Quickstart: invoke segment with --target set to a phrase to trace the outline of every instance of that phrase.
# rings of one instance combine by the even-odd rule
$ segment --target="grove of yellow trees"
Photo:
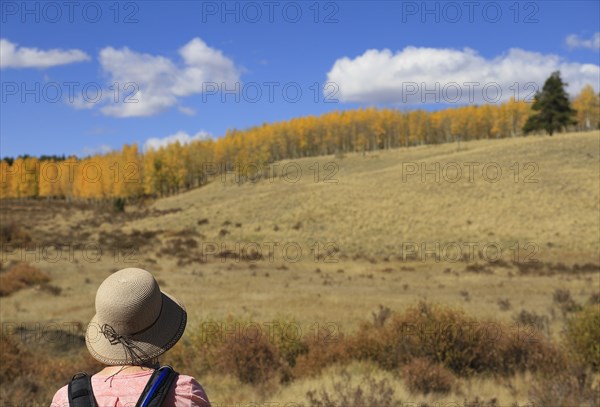
[[[182,146],[179,142],[141,153],[136,145],[126,145],[119,151],[83,158],[69,157],[64,160],[39,160],[34,157],[18,158],[10,164],[5,160],[0,161],[0,198],[31,198],[38,197],[95,200],[149,196],[157,197],[174,194],[204,185],[213,176],[240,168],[261,167],[278,160],[348,152],[361,152],[410,146],[482,139],[523,136],[522,127],[531,113],[530,103],[512,99],[502,105],[467,106],[430,112],[422,110],[404,112],[399,110],[370,108],[347,111],[334,111],[318,116],[308,116],[271,124],[265,124],[244,130],[228,130],[224,137],[213,140],[196,141]],[[600,121],[600,99],[591,86],[586,86],[573,101],[578,121],[576,129],[582,131],[598,128]]]

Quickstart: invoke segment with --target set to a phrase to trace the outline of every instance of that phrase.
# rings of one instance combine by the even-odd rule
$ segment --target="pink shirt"
[[[128,407],[135,406],[153,371],[126,374],[122,373],[112,377],[92,375],[92,387],[94,395],[99,407]],[[211,407],[210,403],[202,387],[192,376],[179,375],[176,383],[172,385],[163,405],[167,407]],[[63,386],[55,395],[52,401],[51,407],[69,407],[67,386]]]

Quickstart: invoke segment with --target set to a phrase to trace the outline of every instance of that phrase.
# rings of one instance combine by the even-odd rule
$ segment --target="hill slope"
[[[433,247],[437,241],[442,249],[457,242],[464,248],[467,242],[477,242],[479,247],[487,243],[501,247],[504,253],[513,253],[517,243],[522,247],[529,242],[535,244],[524,251],[538,258],[598,258],[600,211],[599,145],[600,132],[587,133],[563,134],[558,136],[476,141],[460,144],[448,144],[351,155],[339,160],[331,156],[282,162],[274,172],[280,175],[285,167],[289,172],[288,179],[267,177],[240,185],[234,184],[235,174],[227,174],[203,188],[157,201],[153,207],[162,210],[178,208],[182,211],[150,219],[141,219],[128,224],[129,228],[176,230],[193,227],[211,241],[248,242],[297,242],[308,248],[316,241],[322,243],[335,242],[341,253],[350,256],[397,256],[412,243]],[[199,219],[209,219],[209,225],[196,225]],[[320,181],[314,182],[318,166]]]

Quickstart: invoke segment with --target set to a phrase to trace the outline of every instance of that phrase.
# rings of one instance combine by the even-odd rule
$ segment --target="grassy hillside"
[[[267,177],[239,186],[227,183],[236,179],[232,173],[206,187],[156,202],[155,207],[162,210],[182,209],[178,212],[152,219],[142,219],[126,224],[128,228],[176,230],[191,226],[211,240],[286,242],[300,242],[308,247],[312,241],[336,242],[342,254],[382,257],[400,255],[403,242],[439,242],[443,245],[452,242],[498,242],[506,249],[517,242],[533,242],[538,246],[537,259],[559,258],[567,260],[597,259],[599,234],[596,226],[600,223],[599,166],[599,132],[491,141],[487,140],[386,151],[366,155],[354,154],[340,160],[330,156],[281,163],[279,173],[286,165],[290,173],[288,179]],[[330,176],[336,183],[315,182],[315,167],[320,169],[320,177]],[[421,165],[432,171],[439,165],[439,183],[431,172],[422,179]],[[220,226],[229,220],[232,224],[225,239],[219,238]],[[197,226],[197,219],[210,220],[209,226]],[[288,181],[296,178],[297,168],[302,168],[302,175],[296,183]],[[241,228],[232,227],[239,221]],[[503,173],[497,177],[497,168]]]

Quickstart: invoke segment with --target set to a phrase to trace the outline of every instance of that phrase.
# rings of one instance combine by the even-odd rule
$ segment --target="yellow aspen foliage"
[[[115,155],[114,161],[109,163],[109,167],[111,176],[111,181],[114,186],[114,192],[111,196],[124,198],[135,197],[141,195],[143,188],[141,161],[137,145],[124,145],[120,153]]]
[[[60,163],[53,160],[41,161],[39,171],[38,189],[40,197],[59,197],[63,195],[61,189],[61,178],[63,175]]]
[[[152,196],[156,196],[159,192],[159,186],[157,174],[159,168],[157,168],[159,164],[156,158],[157,154],[154,149],[148,149],[144,154],[142,160],[142,173],[141,171],[143,182],[143,193]]]
[[[38,194],[38,177],[39,171],[37,158],[32,157],[24,158],[18,157],[13,163],[11,167],[12,172],[11,191],[12,196],[16,198],[25,198],[36,197]]]
[[[223,137],[213,140],[200,140],[184,145],[179,142],[141,153],[136,145],[124,145],[121,150],[79,159],[73,156],[63,161],[46,160],[41,162],[31,157],[19,157],[9,164],[10,160],[0,161],[0,198],[63,197],[67,199],[102,200],[116,198],[134,198],[144,195],[159,197],[202,186],[223,171],[238,171],[249,177],[253,177],[271,162],[285,159],[356,151],[361,152],[425,144],[522,136],[522,129],[532,111],[530,102],[512,99],[502,104],[470,105],[434,111],[416,110],[405,112],[393,109],[362,108],[344,111],[336,110],[318,116],[307,116],[269,124],[264,124],[243,130],[229,129]],[[577,111],[578,130],[590,130],[600,126],[600,98],[591,86],[586,86],[572,103]]]
[[[13,198],[13,188],[12,184],[14,179],[13,173],[13,168],[9,165],[7,161],[3,160],[0,163],[0,199]]]
[[[576,111],[577,122],[578,122],[577,126],[580,131],[588,131],[594,129],[599,128],[600,124],[600,95],[596,93],[591,85],[586,85],[573,101],[573,106]]]
[[[75,197],[74,191],[75,177],[76,172],[79,162],[76,157],[72,156],[65,160],[61,162],[59,168],[60,168],[59,189],[61,196],[63,196],[67,199],[71,199]]]

